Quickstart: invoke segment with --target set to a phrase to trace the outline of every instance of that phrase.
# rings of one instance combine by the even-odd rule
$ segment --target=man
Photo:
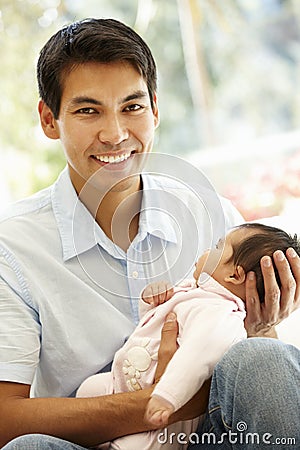
[[[231,206],[222,200],[222,208],[211,207],[219,202],[205,185],[201,192],[212,198],[208,201],[188,191],[179,181],[141,172],[149,163],[154,133],[159,121],[156,91],[156,67],[149,48],[133,30],[116,20],[90,19],[67,26],[55,34],[43,48],[38,63],[38,78],[40,94],[39,111],[42,128],[47,137],[60,140],[67,160],[67,167],[54,185],[19,203],[3,218],[0,227],[0,313],[2,334],[0,344],[0,446],[24,434],[4,448],[59,448],[76,449],[90,446],[124,435],[149,429],[142,416],[152,389],[91,399],[71,399],[84,378],[108,367],[114,354],[131,332],[138,319],[137,300],[142,289],[147,283],[168,273],[174,282],[187,275],[197,252],[209,246],[240,218]],[[234,428],[242,410],[251,426],[264,402],[256,385],[253,370],[264,389],[267,383],[284,390],[295,357],[276,341],[251,339],[242,347],[236,346],[214,375],[210,399],[214,414],[221,411]],[[262,265],[266,289],[265,303],[260,305],[252,273],[247,280],[248,336],[275,336],[274,325],[299,305],[300,262],[290,249],[286,257],[279,251],[273,255],[282,280],[281,296],[275,280],[271,259],[263,257]],[[162,372],[176,345],[176,322],[169,316],[164,331],[169,337],[162,340],[157,378]],[[206,410],[209,382],[198,395],[173,421],[195,417]],[[283,432],[287,420],[274,420],[274,414],[266,432],[272,433],[281,423]],[[274,355],[282,355],[279,377],[268,369],[274,366]],[[295,383],[283,399],[294,399],[298,391]],[[280,411],[282,405],[269,398],[268,409]],[[239,380],[235,380],[231,372],[240,361]],[[287,408],[290,417],[299,412],[299,405]],[[244,393],[243,403],[236,409],[239,390]],[[257,399],[250,413],[247,396]],[[225,389],[217,390],[216,379]],[[212,414],[209,420],[218,421]]]

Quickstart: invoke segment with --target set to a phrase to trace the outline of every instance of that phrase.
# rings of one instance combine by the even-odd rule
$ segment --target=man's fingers
[[[246,281],[246,303],[247,315],[245,321],[245,327],[249,336],[258,336],[259,334],[267,336],[275,337],[275,330],[274,326],[289,315],[295,309],[300,306],[300,258],[294,250],[291,248],[287,250],[286,255],[280,250],[275,251],[273,255],[273,259],[269,256],[263,256],[260,263],[264,282],[265,296],[262,303],[259,302],[256,286],[256,282],[251,281],[248,273]],[[278,272],[281,287],[279,287],[275,273],[275,265]]]
[[[294,278],[296,283],[296,287],[293,306],[293,310],[294,310],[300,307],[300,258],[299,256],[293,248],[289,248],[286,253],[287,258],[289,262]]]
[[[299,307],[300,307],[300,258],[296,252],[293,248],[289,248],[286,253],[286,256],[288,264],[288,279],[286,283],[282,282],[283,286],[285,287],[286,291],[290,297],[290,303],[286,307],[288,313],[293,311]],[[286,298],[282,299],[287,302]],[[276,265],[277,268],[277,262]]]
[[[281,287],[280,304],[280,308],[279,319],[281,320],[289,315],[294,308],[294,303],[296,288],[296,282],[293,275],[291,268],[287,259],[282,251],[276,251],[273,256],[276,267],[277,268],[281,283]]]
[[[164,372],[169,362],[177,349],[178,324],[176,319],[176,315],[174,312],[170,312],[167,316],[161,332],[161,341],[158,353],[158,362],[156,371],[155,376],[155,382],[157,382]]]
[[[293,273],[295,279],[297,283],[300,282],[300,258],[299,256],[293,248],[289,248],[286,253],[286,256],[287,258]]]
[[[257,290],[255,273],[251,271],[247,274],[246,281],[246,309],[247,313],[245,321],[245,327],[247,331],[248,336],[256,335],[255,334],[257,330],[257,326],[262,322],[261,313],[261,305]]]
[[[263,276],[264,282],[265,293],[264,304],[265,315],[267,318],[267,322],[274,325],[277,323],[279,310],[280,310],[280,296],[281,294],[277,282],[272,262],[272,259],[268,256],[264,256],[261,260],[261,268]]]
[[[257,290],[255,273],[251,271],[247,274],[246,281],[246,307],[248,315],[250,315],[252,320],[259,319],[260,317],[260,301]]]

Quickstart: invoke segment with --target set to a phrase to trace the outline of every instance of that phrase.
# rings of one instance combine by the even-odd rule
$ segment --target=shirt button
[[[138,277],[138,272],[137,271],[133,271],[132,273],[132,277],[135,279],[139,278]]]

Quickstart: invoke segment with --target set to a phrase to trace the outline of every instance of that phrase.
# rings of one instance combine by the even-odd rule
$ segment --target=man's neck
[[[115,193],[110,193],[105,196],[97,210],[96,217],[96,221],[108,237],[121,248],[126,251],[137,234],[138,232],[139,220],[142,198],[142,190],[138,189],[130,192]]]
[[[126,252],[138,232],[139,220],[142,198],[142,186],[141,177],[137,176],[128,184],[127,188],[118,190],[118,186],[104,194],[93,185],[87,182],[82,189],[75,188],[79,197],[82,202],[93,216],[98,224],[107,236],[110,239]]]

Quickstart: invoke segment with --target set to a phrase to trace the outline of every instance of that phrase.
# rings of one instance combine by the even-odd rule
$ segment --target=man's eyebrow
[[[121,103],[125,103],[125,102],[133,100],[146,98],[148,95],[148,91],[138,90],[136,91],[122,99]]]
[[[73,107],[79,106],[83,104],[90,104],[98,106],[103,106],[103,102],[92,97],[84,96],[77,96],[79,97],[74,97],[71,101],[71,106],[75,106]],[[141,90],[137,90],[131,94],[122,99],[121,99],[119,103],[122,104],[132,100],[143,99],[147,97],[149,92]]]
[[[98,106],[103,104],[99,101],[94,98],[86,96],[77,96],[79,97],[74,97],[71,101],[71,106],[79,106],[83,104],[89,104],[98,105]]]

